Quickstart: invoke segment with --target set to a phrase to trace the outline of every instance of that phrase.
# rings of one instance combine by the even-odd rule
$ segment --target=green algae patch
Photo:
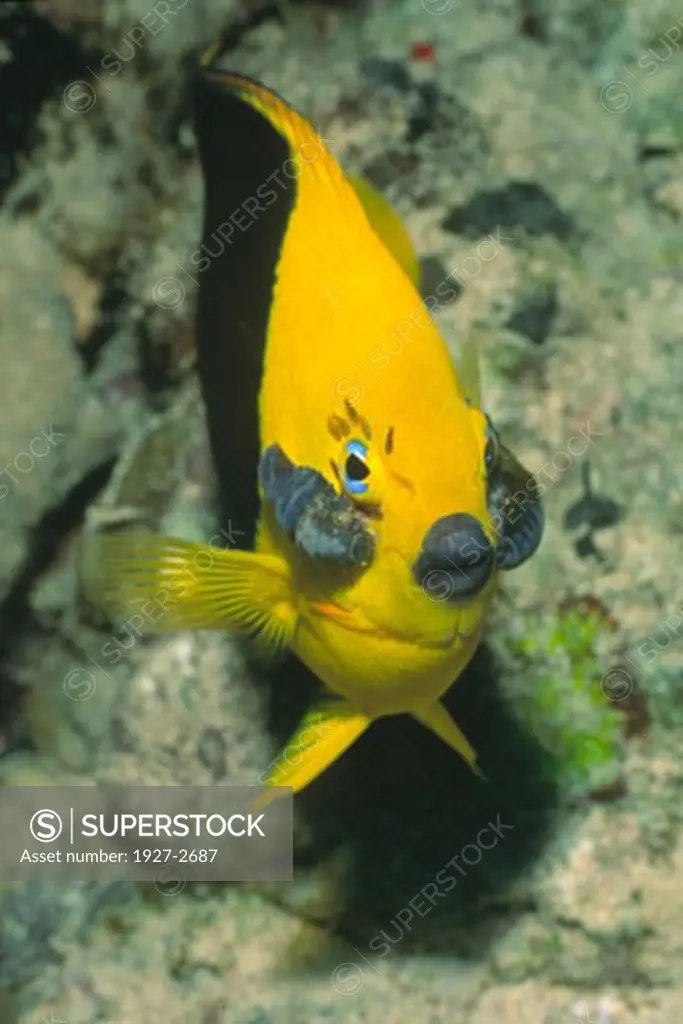
[[[525,615],[519,621],[508,645],[514,664],[508,690],[514,713],[549,753],[547,770],[566,795],[582,797],[610,791],[619,786],[624,753],[624,718],[605,683],[606,654],[612,646],[613,622],[598,603],[587,600],[564,605],[552,613]]]

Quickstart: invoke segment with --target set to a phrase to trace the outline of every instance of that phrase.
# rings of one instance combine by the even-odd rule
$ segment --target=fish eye
[[[352,494],[359,495],[366,493],[369,487],[367,479],[370,475],[370,468],[367,462],[368,449],[364,443],[358,440],[349,440],[345,447],[345,455],[343,467],[343,487]]]
[[[490,472],[497,463],[499,458],[500,444],[497,432],[493,426],[490,418],[486,415],[485,445],[484,460],[486,470]]]

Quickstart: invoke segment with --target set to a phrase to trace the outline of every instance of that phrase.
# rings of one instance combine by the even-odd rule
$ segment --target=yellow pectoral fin
[[[344,753],[371,723],[372,718],[348,701],[325,701],[315,706],[306,714],[295,733],[269,769],[264,782],[266,786],[291,787],[294,793],[303,789]],[[277,795],[264,794],[257,802],[257,810],[266,805]]]
[[[277,556],[216,548],[206,545],[158,535],[135,529],[97,537],[94,559],[97,567],[93,599],[113,621],[118,622],[137,616],[144,632],[195,629],[225,629],[253,639],[264,654],[273,655],[291,642],[297,619],[287,563]]]
[[[349,180],[360,200],[370,224],[403,269],[415,287],[419,290],[421,277],[420,265],[410,237],[400,217],[387,201],[366,179],[359,177],[350,177]]]
[[[438,700],[426,706],[410,712],[413,717],[433,732],[445,743],[459,754],[464,759],[475,774],[482,779],[486,778],[476,764],[476,753],[443,704]]]

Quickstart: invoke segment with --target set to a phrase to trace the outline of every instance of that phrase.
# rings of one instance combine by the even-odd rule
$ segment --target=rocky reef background
[[[480,754],[486,785],[410,721],[381,722],[298,803],[296,883],[266,886],[14,885],[0,889],[0,1021],[9,1024],[285,1024],[323,1020],[436,1024],[678,1024],[683,1017],[683,848],[681,837],[683,686],[682,330],[683,318],[683,10],[667,0],[380,0],[332,4],[220,0],[38,0],[0,6],[0,467],[0,781],[4,784],[136,782],[171,785],[256,780],[307,705],[307,693],[269,694],[225,638],[206,634],[150,638],[111,629],[88,601],[87,538],[105,522],[137,520],[191,538],[215,533],[206,442],[193,373],[192,329],[202,193],[186,96],[186,72],[206,44],[224,32],[227,64],[273,86],[310,117],[347,168],[367,174],[401,212],[423,260],[423,290],[450,340],[473,333],[483,353],[485,404],[520,459],[545,483],[548,527],[541,551],[504,581],[484,647],[448,701]],[[451,859],[462,854],[458,885],[424,914],[415,899]],[[463,852],[488,822],[505,823],[495,847],[468,861]],[[377,954],[382,930],[393,939],[385,955]]]

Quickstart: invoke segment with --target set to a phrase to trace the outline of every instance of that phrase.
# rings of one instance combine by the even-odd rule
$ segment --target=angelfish
[[[502,445],[479,403],[476,356],[470,351],[458,370],[419,292],[419,263],[399,217],[366,181],[348,177],[312,125],[266,86],[206,63],[198,71],[195,92],[195,121],[205,192],[197,321],[198,366],[223,505],[246,538],[244,550],[221,550],[139,531],[103,537],[100,554],[100,603],[118,620],[162,591],[168,596],[156,630],[222,629],[250,639],[267,658],[289,649],[321,680],[328,694],[307,713],[286,749],[301,749],[302,756],[276,758],[264,782],[301,791],[382,716],[409,713],[477,769],[475,752],[440,700],[468,663],[480,639],[498,571],[522,564],[539,545],[544,520],[530,477]],[[370,352],[408,322],[415,324],[400,352],[383,369],[365,374]],[[522,489],[527,498],[515,520],[508,514],[511,496]]]

